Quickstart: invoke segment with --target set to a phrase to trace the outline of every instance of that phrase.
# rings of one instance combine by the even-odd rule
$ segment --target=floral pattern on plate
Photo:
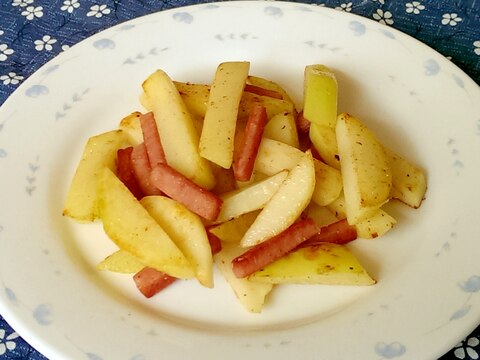
[[[11,37],[15,34],[11,27],[3,27],[0,20],[0,59],[3,71],[0,75],[0,93],[2,101],[25,81],[23,92],[29,104],[48,99],[58,98],[58,90],[53,85],[56,74],[75,61],[79,53],[63,51],[87,36],[124,20],[157,10],[162,10],[172,6],[168,3],[147,1],[139,8],[126,8],[127,1],[121,1],[99,3],[87,1],[65,0],[58,9],[47,8],[38,0],[13,0],[8,15],[20,18],[24,27],[22,39]],[[385,25],[398,28],[408,33],[412,31],[404,21],[409,16],[423,16],[436,25],[431,29],[440,30],[445,38],[465,40],[459,46],[470,50],[461,54],[448,42],[439,41],[438,49],[469,70],[470,74],[478,81],[478,58],[480,51],[480,40],[470,36],[469,25],[479,20],[468,15],[472,12],[468,8],[450,9],[440,12],[428,1],[416,1],[398,5],[385,0],[355,2],[323,2],[319,5],[334,7],[339,11],[357,13]],[[134,25],[130,23],[113,29],[104,36],[98,36],[85,45],[92,51],[123,55],[114,61],[114,66],[129,66],[138,68],[168,55],[174,45],[150,46],[127,53],[119,49],[127,32],[145,24],[141,21]],[[39,326],[47,328],[55,325],[58,304],[41,301],[35,304],[17,294],[16,284],[5,284],[1,278],[2,296],[13,306],[26,308],[34,322]],[[48,125],[54,126],[74,118],[82,105],[98,94],[97,90],[86,86],[72,88],[54,103]],[[45,186],[45,176],[38,175],[48,164],[48,154],[44,163],[45,145],[36,145],[40,148],[22,157],[22,184],[24,193],[30,198],[41,196],[44,192],[39,186]],[[470,274],[456,281],[456,291],[461,295],[467,294],[467,298],[456,296],[464,302],[450,305],[450,318],[432,331],[450,326],[450,322],[464,321],[477,309],[473,297],[479,289],[477,275]],[[417,72],[430,81],[447,81],[471,96],[466,79],[433,54],[419,61]],[[45,358],[32,349],[0,318],[0,360],[12,356],[35,359]],[[387,40],[399,43],[407,53],[412,51],[404,38],[384,27],[378,27],[359,18],[344,24],[351,37],[362,38],[374,37],[379,34]],[[408,358],[413,345],[408,339],[386,337],[377,340],[368,348],[371,354],[383,359]],[[452,157],[452,174],[463,180],[462,172],[468,172],[469,158],[462,152],[466,145],[461,140],[462,135],[452,134],[442,142],[444,151]],[[249,43],[263,40],[261,32],[226,31],[222,29],[212,34],[209,41],[218,41],[227,47],[242,42]],[[269,21],[286,21],[292,12],[313,12],[312,8],[271,3],[264,4],[262,16]],[[303,44],[308,51],[318,51],[325,55],[349,57],[349,49],[313,37],[304,39]],[[182,26],[194,26],[200,17],[198,11],[218,11],[217,5],[206,5],[193,9],[183,9],[169,13],[171,21]],[[478,358],[478,337],[472,334],[454,348],[447,356],[454,356],[459,359]],[[59,21],[59,14],[67,23],[81,20],[89,25],[80,32],[68,33],[69,27],[61,27],[56,34],[39,32],[43,21]],[[20,121],[16,114],[8,112],[0,121],[0,136],[9,136],[14,126],[12,120]],[[0,145],[0,161],[8,161],[18,154],[17,149],[2,138]],[[453,240],[458,236],[449,236],[448,248],[443,241],[435,250],[442,249],[442,255],[453,256],[458,248]],[[265,348],[288,347],[295,343],[289,340],[282,340],[278,342],[268,341],[248,347],[261,346]],[[100,355],[95,349],[85,349],[74,343],[84,357],[96,360],[109,357]],[[28,83],[31,74],[47,61],[61,52],[61,56],[39,72]],[[420,89],[404,89],[420,103],[426,96]],[[423,28],[415,29],[417,37],[426,41],[429,29],[425,22]],[[0,240],[4,239],[8,230],[8,222],[0,217]],[[35,58],[33,65],[24,65],[20,60],[25,56]],[[478,133],[480,121],[479,117],[468,120]],[[42,247],[38,250],[46,258],[52,258],[50,249]],[[52,275],[59,277],[63,274],[51,261]],[[389,79],[399,87],[406,87],[392,74]],[[142,353],[135,353],[129,357],[136,360],[146,358]],[[380,307],[387,312],[397,304],[384,304]],[[457,224],[452,224],[448,234],[457,234]],[[433,258],[441,260],[437,252]],[[397,303],[401,304],[402,298],[397,298]]]

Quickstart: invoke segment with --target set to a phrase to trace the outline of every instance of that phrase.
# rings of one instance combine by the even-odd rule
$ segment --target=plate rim
[[[183,9],[195,8],[216,5],[223,7],[231,7],[232,3],[219,2],[217,3],[197,4],[168,9],[134,18],[118,24],[96,33],[84,39],[76,44],[69,50],[64,54],[66,54],[80,44],[84,44],[93,41],[96,37],[100,37],[105,32],[114,30],[129,23],[135,22],[144,17],[153,17],[174,12]],[[461,74],[463,80],[468,80],[478,86],[473,79],[468,76],[463,70],[432,48],[425,44],[396,29],[386,26],[384,27],[398,36],[407,38],[416,42],[416,45],[420,45],[435,53],[437,57],[441,58],[444,64],[448,64],[457,74]],[[22,328],[22,337],[28,338],[28,342],[36,348],[43,347],[43,343],[35,346],[37,339],[33,340],[33,338],[28,334],[30,330],[23,328],[22,324],[17,323],[16,319],[9,319],[9,315],[3,317],[10,323],[14,324],[15,328]],[[26,89],[30,82],[31,77],[29,77],[7,98],[0,108],[0,112],[4,108],[9,106],[9,103],[16,100],[10,100]],[[272,3],[272,6],[299,6],[316,8],[316,5],[281,1]],[[234,4],[241,7],[246,6],[267,6],[269,2],[245,1],[238,1]],[[60,54],[40,67],[32,76],[46,69],[53,64],[59,61]],[[365,21],[379,25],[375,20],[367,18],[354,14],[344,14],[340,16],[354,17],[359,19],[363,22]],[[4,305],[0,297],[0,308],[2,308],[2,317],[5,312]],[[334,9],[325,8],[328,12],[332,12],[338,11]],[[471,332],[477,325],[472,325]],[[5,307],[8,308],[8,303]]]

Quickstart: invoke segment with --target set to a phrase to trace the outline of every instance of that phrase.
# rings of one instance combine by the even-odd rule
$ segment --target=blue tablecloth
[[[209,1],[175,0],[0,0],[0,106],[18,86],[42,65],[70,46],[95,33],[124,21],[146,14],[170,8]],[[473,80],[480,84],[480,2],[473,0],[442,1],[430,0],[411,1],[381,0],[326,0],[324,1],[297,1],[330,7],[364,16],[375,20],[402,31],[416,38],[443,54],[465,71]],[[0,360],[46,359],[10,327],[0,315]],[[446,354],[442,359],[480,359],[480,354],[480,327]]]

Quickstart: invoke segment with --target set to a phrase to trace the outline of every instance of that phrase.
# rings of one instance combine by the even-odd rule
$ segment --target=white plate
[[[99,359],[257,359],[264,358],[287,359],[300,356],[307,359],[386,358],[430,359],[442,355],[472,330],[480,320],[480,270],[478,232],[480,153],[480,94],[478,86],[454,65],[424,45],[392,29],[366,19],[320,7],[280,2],[230,2],[176,9],[146,16],[108,29],[76,45],[40,69],[11,96],[0,110],[0,183],[2,187],[0,217],[0,312],[26,340],[50,358]],[[60,215],[66,190],[87,137],[114,128],[125,114],[139,109],[140,84],[156,67],[166,70],[175,80],[210,82],[218,62],[229,60],[250,60],[251,73],[278,81],[300,102],[304,65],[324,62],[337,72],[340,89],[340,109],[361,117],[387,144],[427,169],[429,189],[421,209],[413,210],[396,204],[389,209],[399,222],[395,229],[379,240],[354,242],[351,247],[379,283],[373,287],[359,288],[316,286],[284,286],[275,291],[261,315],[246,314],[229,289],[217,276],[215,290],[203,289],[194,282],[184,282],[147,301],[138,294],[129,276],[98,273],[93,266],[114,248],[98,225],[77,225]]]

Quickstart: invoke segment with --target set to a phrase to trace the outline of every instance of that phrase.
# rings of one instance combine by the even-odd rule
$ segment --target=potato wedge
[[[336,136],[335,129],[327,126],[312,123],[310,126],[309,133],[310,140],[324,162],[330,166],[339,170],[341,169],[340,164],[340,157],[338,153],[338,149]]]
[[[133,112],[122,119],[119,124],[119,129],[122,130],[128,139],[129,143],[133,146],[135,146],[143,142],[143,135],[140,123],[140,119],[141,113],[139,112]]]
[[[236,188],[240,189],[253,184],[257,182],[261,181],[267,178],[269,176],[254,170],[250,179],[251,180],[246,181],[242,181],[236,180]]]
[[[148,196],[143,198],[140,202],[148,212],[158,223],[165,231],[189,261],[193,268],[199,282],[204,286],[213,288],[213,262],[211,249],[205,228],[200,218],[183,205],[176,201],[164,196]]]
[[[294,147],[279,141],[274,140],[264,137],[261,142],[258,151],[254,166],[254,171],[262,173],[271,176],[283,170],[290,170],[297,164],[304,154],[302,151]]]
[[[246,92],[244,92],[240,100],[238,118],[247,117],[251,109],[257,104],[265,106],[267,110],[267,114],[269,119],[275,115],[281,113],[296,113],[293,103],[288,96],[283,99],[277,99],[266,96],[262,96]],[[204,119],[207,109],[208,101],[210,94],[211,85],[178,82],[174,82],[189,111],[197,118]],[[148,110],[151,106],[147,103],[142,95],[141,102]]]
[[[134,274],[143,269],[146,266],[134,256],[130,253],[122,250],[118,250],[107,257],[99,263],[96,267],[99,270],[103,270],[120,273],[130,274]]]
[[[291,170],[297,164],[299,159],[305,154],[297,148],[279,141],[264,137],[261,142],[254,166],[256,172],[268,175],[272,175],[286,169]],[[326,205],[336,199],[339,195],[343,187],[341,175],[340,171],[334,168],[329,166],[318,160],[314,159],[315,172],[316,176],[315,188],[312,200],[316,202],[320,205]]]
[[[196,84],[173,81],[182,98],[186,106],[189,111],[194,117],[203,119],[205,116],[207,110],[207,106],[210,94],[210,86],[205,84]]]
[[[359,238],[370,239],[381,236],[391,229],[396,223],[396,219],[394,218],[385,211],[381,209],[378,209],[368,217],[358,222],[355,226],[357,230],[357,234]],[[342,192],[338,198],[326,206],[339,220],[347,218],[345,198]]]
[[[225,243],[221,252],[214,256],[214,261],[220,273],[228,283],[234,292],[241,305],[250,312],[256,313],[260,313],[265,302],[266,297],[272,289],[274,285],[263,283],[250,281],[248,278],[237,278],[232,270],[232,260],[244,252],[246,250],[235,243]]]
[[[239,107],[238,116],[240,118],[247,117],[251,110],[253,108],[258,105],[264,106],[267,112],[267,116],[270,120],[274,116],[280,113],[294,113],[295,109],[294,104],[288,101],[282,99],[278,99],[266,96],[257,95],[252,93],[244,92],[241,99]]]
[[[282,99],[293,104],[294,103],[293,101],[285,89],[277,83],[273,81],[261,77],[250,75],[249,75],[247,79],[247,84],[249,84],[260,87],[265,89],[274,91],[279,93],[282,95]]]
[[[342,177],[340,171],[318,160],[314,159],[315,173],[316,180],[315,184],[315,188],[312,196],[312,200],[320,206],[324,206],[329,204],[335,200],[339,196],[341,192],[343,187]]]
[[[266,283],[275,284],[314,284],[337,285],[353,285],[357,286],[368,285],[372,285],[377,282],[370,276],[357,259],[346,246],[332,243],[321,243],[318,245],[300,248],[277,260],[249,276],[249,280]]]
[[[416,208],[420,207],[422,201],[423,201],[427,187],[425,175],[421,169],[399,155],[386,148],[386,152],[388,157],[392,173],[392,187],[390,195],[393,198],[401,201],[412,208]]]
[[[391,229],[396,223],[396,219],[394,218],[382,209],[378,209],[374,214],[363,220],[359,222],[355,225],[357,232],[358,237],[367,239],[371,239],[376,238],[383,235]]]
[[[78,165],[69,188],[64,206],[63,215],[74,219],[81,222],[90,222],[94,220],[98,217],[97,206],[97,178],[105,166],[114,171],[117,151],[120,148],[129,145],[127,138],[121,130],[114,130],[89,138],[85,146],[82,157]]]
[[[173,81],[173,82],[179,93],[186,107],[192,118],[198,134],[200,134],[203,126],[203,119],[205,115],[210,89],[210,85],[186,83]],[[140,102],[147,111],[152,111],[153,107],[146,93],[143,91],[140,97]]]
[[[264,207],[244,236],[241,241],[241,245],[244,247],[254,246],[280,233],[294,223],[309,203],[315,186],[315,172],[312,154],[308,150],[300,159],[295,167],[294,166],[278,190]]]
[[[263,208],[267,202],[271,199],[281,186],[288,175],[288,171],[282,171],[270,177],[237,190],[220,195],[223,202],[220,212],[215,221],[215,223],[221,223],[237,217],[243,214]]]
[[[278,113],[271,118],[268,122],[264,130],[263,135],[267,138],[282,142],[294,147],[299,148],[299,142],[297,129],[294,115],[291,113]]]
[[[305,215],[315,221],[319,226],[323,227],[338,221],[334,213],[328,208],[324,206],[320,206],[316,204],[316,203],[312,201],[305,210]]]
[[[174,84],[167,74],[161,70],[157,70],[146,79],[142,86],[150,104],[155,117],[164,151],[169,165],[200,186],[211,190],[215,186],[215,181],[208,161],[201,157],[198,149],[199,143],[199,136],[192,117],[188,111],[179,93]]]
[[[243,92],[250,65],[249,62],[225,62],[218,66],[211,88],[199,145],[199,149],[201,156],[224,168],[228,169],[232,164],[236,124],[239,111],[239,105]]]
[[[191,264],[162,228],[110,169],[105,166],[98,174],[98,204],[99,216],[102,221],[104,230],[111,240],[121,249],[130,253],[145,265],[179,278],[191,278],[195,275]]]
[[[383,146],[372,132],[358,119],[348,114],[344,113],[339,115],[336,128],[336,134],[342,174],[346,208],[348,223],[353,225],[370,216],[382,205],[389,200],[392,183],[392,175],[389,161]]]
[[[235,218],[217,225],[213,226],[208,229],[209,232],[216,236],[224,242],[235,242],[239,243],[241,239],[245,233],[252,224],[257,216],[261,210],[256,210],[251,212],[243,214]]]
[[[342,191],[338,197],[332,202],[326,206],[337,218],[338,220],[345,219],[347,216],[346,210],[345,199],[343,191]]]

